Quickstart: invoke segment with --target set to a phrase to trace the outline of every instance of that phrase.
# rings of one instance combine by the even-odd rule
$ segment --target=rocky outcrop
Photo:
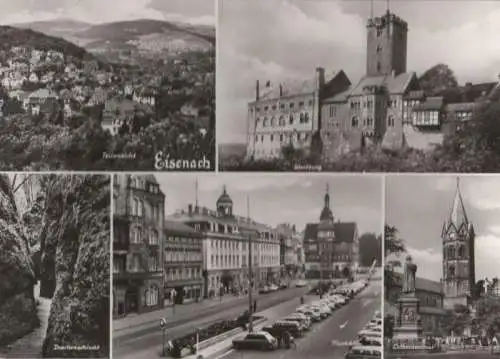
[[[46,336],[43,346],[43,357],[109,357],[109,272],[110,264],[109,257],[110,235],[110,182],[107,176],[59,176],[51,176],[47,186],[47,194],[41,235],[42,267],[42,294],[52,296],[52,304]]]
[[[0,346],[9,343],[29,333],[39,325],[36,304],[33,293],[33,288],[36,283],[34,270],[28,243],[21,228],[16,206],[9,179],[7,175],[0,175],[0,324]]]

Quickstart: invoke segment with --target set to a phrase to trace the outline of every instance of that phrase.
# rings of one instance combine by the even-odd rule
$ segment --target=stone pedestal
[[[421,342],[422,336],[422,327],[419,313],[420,305],[419,300],[413,293],[402,295],[398,301],[398,316],[396,319],[393,337],[393,340],[397,342],[413,343],[415,344]]]

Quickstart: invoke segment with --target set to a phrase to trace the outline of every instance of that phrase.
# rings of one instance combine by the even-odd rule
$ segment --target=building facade
[[[321,212],[319,223],[308,223],[306,226],[303,243],[305,256],[305,275],[309,278],[316,278],[325,279],[343,277],[347,277],[356,272],[359,266],[359,237],[356,223],[335,221],[333,214],[330,208],[330,197],[328,187],[324,196],[324,206]]]
[[[173,302],[180,304],[202,298],[203,290],[203,235],[192,228],[182,223],[173,221],[165,221],[164,232],[164,271],[165,295]]]
[[[316,68],[316,78],[290,87],[284,84],[272,87],[270,81],[262,91],[257,81],[255,100],[248,105],[247,158],[262,159],[282,156],[282,147],[291,145],[309,152],[318,147],[322,160],[331,161],[346,153],[374,145],[395,149],[409,147],[426,150],[443,141],[444,135],[452,133],[470,119],[481,103],[498,100],[500,93],[500,83],[496,82],[473,85],[469,83],[462,87],[453,88],[437,94],[426,94],[421,90],[416,73],[407,70],[408,23],[388,10],[384,15],[367,19],[366,73],[358,82],[352,83],[341,69],[327,78],[323,68]]]
[[[458,179],[455,196],[449,217],[444,223],[441,236],[443,248],[443,260],[442,264],[443,272],[444,308],[453,309],[455,305],[462,305],[467,306],[471,304],[472,296],[472,289],[476,282],[475,275],[475,234],[473,225],[468,219],[461,194]]]
[[[126,175],[115,175],[113,193],[115,207],[113,221],[114,228],[113,249],[113,287],[114,309],[113,313],[115,317],[126,315],[130,313],[141,313],[158,309],[164,306],[163,244],[164,207],[165,199],[154,176]]]
[[[204,283],[203,294],[206,298],[228,292],[248,289],[249,271],[249,247],[251,241],[252,249],[252,264],[255,288],[270,282],[277,282],[280,270],[280,244],[276,230],[271,227],[233,213],[233,202],[224,185],[223,191],[216,203],[216,210],[189,204],[188,209],[169,216],[171,220],[184,223],[203,235],[203,277]]]

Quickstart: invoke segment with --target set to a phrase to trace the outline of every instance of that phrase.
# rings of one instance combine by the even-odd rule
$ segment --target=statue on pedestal
[[[416,275],[417,266],[412,261],[412,256],[408,255],[405,262],[404,267],[404,271],[402,289],[403,294],[410,293],[415,293],[415,289]]]

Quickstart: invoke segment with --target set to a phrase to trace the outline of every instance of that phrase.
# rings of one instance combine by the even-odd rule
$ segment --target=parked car
[[[382,347],[374,346],[356,346],[351,348],[347,354],[345,355],[345,359],[374,359],[381,358],[382,356]]]
[[[265,285],[267,286],[263,286],[259,288],[259,293],[264,294],[266,294],[270,292],[270,290],[269,286]]]
[[[303,287],[307,286],[307,282],[304,280],[298,280],[295,285],[295,286],[300,288]]]
[[[273,350],[277,349],[278,345],[277,339],[273,337],[270,333],[263,331],[252,333],[247,334],[243,339],[237,339],[233,340],[232,344],[235,349],[243,349],[266,350]]]
[[[381,347],[383,342],[382,336],[366,336],[368,337],[364,337],[360,338],[358,345],[359,346],[376,346]]]
[[[279,287],[273,284],[272,283],[269,287],[269,291],[273,292],[279,290]]]
[[[312,322],[316,322],[321,320],[321,314],[318,312],[311,310],[313,309],[307,308],[299,308],[298,310],[297,308],[297,312],[301,313],[309,317]]]
[[[382,331],[381,328],[373,328],[368,330],[369,329],[361,330],[358,334],[358,338],[368,337],[375,336],[380,336],[382,335]]]
[[[288,332],[295,338],[303,336],[303,330],[301,327],[300,323],[288,321],[280,320],[269,326],[264,327],[263,330],[271,334],[273,337],[278,338],[282,337],[284,332]]]
[[[302,313],[296,312],[287,316],[286,318],[297,318],[301,320],[301,321],[306,327],[310,327],[311,323],[311,319]]]
[[[294,316],[290,315],[281,320],[286,321],[297,323],[299,324],[301,330],[307,330],[310,328],[309,319],[303,319],[297,316]]]

